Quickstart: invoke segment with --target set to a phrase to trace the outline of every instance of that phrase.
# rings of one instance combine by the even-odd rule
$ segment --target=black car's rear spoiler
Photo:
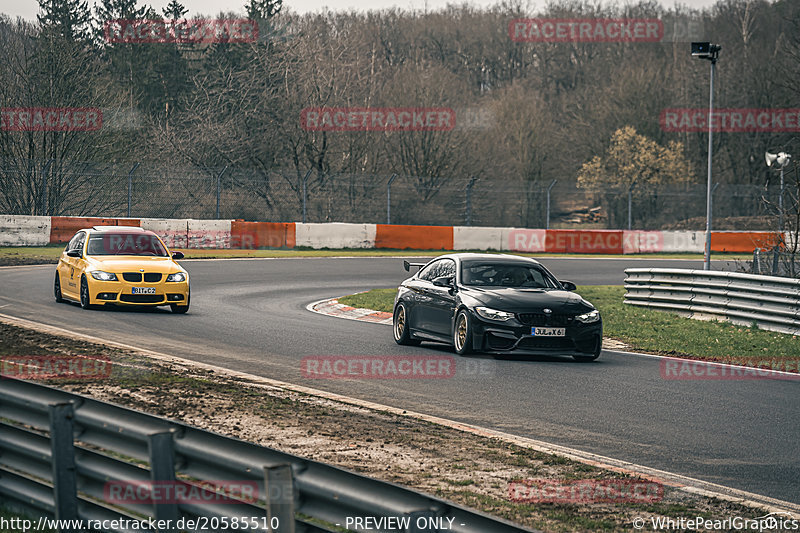
[[[404,268],[406,271],[410,271],[410,268],[413,267],[420,268],[424,267],[427,263],[412,263],[404,259],[403,264]]]

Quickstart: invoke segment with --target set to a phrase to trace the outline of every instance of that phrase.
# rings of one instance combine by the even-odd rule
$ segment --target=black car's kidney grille
[[[523,324],[529,326],[567,326],[573,323],[574,318],[570,315],[558,314],[530,313],[520,313],[517,315],[519,321]]]
[[[144,276],[144,280],[145,282],[154,283],[158,282],[161,280],[162,274],[160,273],[145,273]]]
[[[123,279],[128,282],[141,282],[142,280],[142,274],[138,272],[127,272],[123,273]]]
[[[164,300],[164,296],[156,294],[121,294],[120,297],[120,301],[132,303],[159,303]]]

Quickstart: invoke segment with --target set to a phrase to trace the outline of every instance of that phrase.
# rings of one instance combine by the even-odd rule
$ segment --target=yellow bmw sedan
[[[190,291],[188,273],[175,261],[184,257],[182,252],[176,251],[171,254],[160,238],[153,232],[137,227],[111,226],[96,226],[90,229],[82,229],[70,240],[60,257],[54,279],[54,293],[56,301],[72,300],[79,303],[85,310],[98,305],[155,306],[170,305],[173,313],[187,313],[190,302]]]

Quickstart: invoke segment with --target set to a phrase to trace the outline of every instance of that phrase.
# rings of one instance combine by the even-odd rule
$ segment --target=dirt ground
[[[716,519],[763,516],[764,511],[701,496],[666,486],[660,499],[647,503],[538,503],[511,501],[521,493],[510,493],[509,483],[515,480],[547,479],[555,483],[570,483],[579,480],[633,480],[621,474],[518,446],[493,438],[483,437],[401,415],[372,410],[218,374],[208,370],[150,359],[141,354],[51,335],[0,323],[0,356],[6,361],[14,355],[103,356],[112,360],[111,376],[92,380],[56,379],[41,380],[49,385],[170,418],[213,431],[413,488],[532,528],[557,532],[610,531],[633,531],[632,522],[637,516],[649,521],[651,517],[695,517],[700,515]]]

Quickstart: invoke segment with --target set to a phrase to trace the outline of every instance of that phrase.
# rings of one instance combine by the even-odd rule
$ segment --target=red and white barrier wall
[[[535,229],[491,227],[410,226],[402,225],[330,223],[314,224],[262,222],[249,222],[238,220],[154,219],[14,216],[0,215],[0,246],[35,246],[67,242],[78,229],[99,225],[119,225],[140,226],[158,233],[171,248],[228,248],[239,249],[308,247],[313,248],[364,248],[439,250],[492,250],[518,252],[552,253],[625,254],[667,252],[686,252],[703,253],[705,245],[705,233],[701,231],[658,231]],[[778,241],[778,234],[773,232],[716,232],[712,233],[711,248],[714,252],[751,252],[756,248],[768,248]]]

